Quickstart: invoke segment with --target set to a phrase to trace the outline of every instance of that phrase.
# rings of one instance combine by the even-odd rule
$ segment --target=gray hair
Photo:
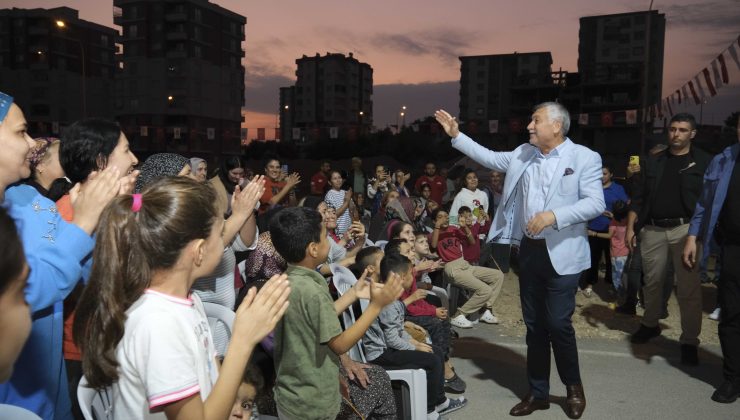
[[[569,131],[570,125],[570,118],[568,110],[561,104],[556,102],[546,102],[536,105],[533,111],[536,112],[542,108],[546,108],[550,122],[554,122],[557,121],[561,122],[561,134],[565,137]]]

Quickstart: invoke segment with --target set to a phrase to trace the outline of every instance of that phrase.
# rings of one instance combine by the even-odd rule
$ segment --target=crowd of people
[[[489,171],[461,168],[455,181],[429,161],[420,175],[379,163],[367,173],[359,156],[352,159],[350,168],[335,168],[330,161],[321,162],[316,174],[289,173],[279,156],[265,156],[262,174],[256,174],[239,157],[225,157],[213,171],[204,159],[159,152],[139,163],[119,126],[110,120],[86,119],[74,123],[57,138],[30,138],[22,111],[9,96],[0,92],[0,277],[0,412],[15,418],[82,419],[76,393],[79,385],[112,392],[113,418],[249,418],[260,413],[285,419],[398,418],[398,408],[387,370],[423,369],[426,375],[427,418],[437,419],[467,406],[465,379],[456,374],[452,350],[460,332],[480,323],[499,324],[499,317],[519,317],[496,307],[510,260],[518,259],[522,315],[527,328],[529,394],[510,411],[516,417],[549,407],[550,348],[568,392],[566,415],[579,419],[587,406],[571,319],[577,291],[590,296],[604,258],[617,314],[635,315],[638,303],[646,308],[640,328],[631,337],[638,344],[660,335],[659,318],[667,316],[666,301],[675,286],[681,312],[681,362],[695,366],[701,321],[700,268],[706,269],[706,248],[715,240],[725,261],[736,253],[740,236],[737,145],[714,159],[690,145],[697,128],[692,116],[680,113],[671,120],[667,148],[630,162],[624,186],[613,181],[613,170],[598,154],[567,139],[569,114],[557,103],[536,106],[529,128],[530,142],[511,152],[490,152],[459,131],[456,119],[442,110],[435,115],[455,146]],[[732,403],[740,391],[737,266],[722,264],[718,303],[726,380],[711,399]],[[210,307],[234,312],[233,326],[209,319]],[[310,178],[310,194],[301,198],[298,186]]]

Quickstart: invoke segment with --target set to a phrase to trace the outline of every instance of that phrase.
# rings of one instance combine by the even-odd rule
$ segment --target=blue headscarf
[[[13,97],[10,96],[0,91],[0,123],[4,120],[8,113],[10,108],[13,103]]]

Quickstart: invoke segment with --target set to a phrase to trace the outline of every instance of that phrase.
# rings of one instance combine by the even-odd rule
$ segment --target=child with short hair
[[[460,409],[467,404],[465,397],[454,399],[448,399],[444,393],[444,382],[443,353],[441,349],[434,350],[433,346],[414,340],[404,329],[404,319],[405,307],[401,301],[395,301],[382,310],[378,319],[371,326],[363,338],[367,359],[372,362],[388,369],[425,369],[427,378],[427,409],[429,418],[437,418],[441,415]],[[379,278],[381,282],[389,282],[400,278],[404,289],[409,289],[414,281],[411,261],[404,256],[397,253],[390,253],[381,259]]]
[[[287,308],[290,289],[285,275],[275,276],[257,293],[252,288],[236,312],[232,338],[220,372],[205,310],[198,296],[189,292],[195,280],[212,272],[220,260],[223,249],[224,208],[217,208],[215,191],[209,185],[184,177],[170,177],[154,181],[139,194],[118,196],[103,211],[98,229],[90,280],[79,301],[72,334],[83,354],[83,371],[90,387],[97,390],[112,387],[114,418],[160,419],[177,417],[223,419],[228,417],[243,373],[254,347],[272,330]]]
[[[231,412],[229,416],[229,420],[250,420],[257,411],[256,398],[263,393],[264,385],[264,379],[260,370],[256,365],[250,363],[246,368],[243,375],[241,383],[237,391],[235,400]]]
[[[463,258],[463,240],[472,245],[475,241],[472,233],[467,225],[462,225],[458,228],[450,225],[448,215],[444,210],[438,209],[432,215],[435,221],[435,226],[430,240],[432,248],[436,248],[438,254],[445,263],[444,271],[452,285],[459,287],[474,293],[466,303],[458,309],[455,315],[451,320],[452,325],[461,328],[472,328],[473,324],[466,316],[477,314],[482,308],[486,311],[480,316],[480,321],[492,324],[497,324],[498,320],[492,312],[492,308],[500,292],[504,277],[503,273],[499,270],[480,266],[472,266]]]
[[[275,386],[275,398],[280,419],[334,419],[340,411],[341,401],[339,374],[339,356],[345,353],[361,339],[367,329],[384,307],[398,298],[403,290],[398,279],[381,287],[376,283],[368,283],[363,275],[349,291],[333,303],[325,278],[316,271],[316,267],[325,262],[329,251],[329,241],[321,215],[315,210],[303,207],[283,209],[274,216],[270,224],[270,233],[275,249],[288,263],[287,275],[291,285],[290,306],[284,317],[275,330],[275,344],[274,355],[277,372],[277,382]],[[370,303],[360,318],[343,332],[337,317],[358,298],[370,299]]]

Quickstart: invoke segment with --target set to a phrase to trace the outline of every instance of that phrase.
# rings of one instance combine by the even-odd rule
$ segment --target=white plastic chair
[[[80,381],[77,390],[77,396],[79,405],[82,413],[85,420],[113,420],[113,399],[112,388],[106,388],[100,391],[87,387],[88,383],[84,375]]]
[[[412,420],[427,418],[427,397],[426,374],[423,369],[406,369],[402,370],[386,370],[392,382],[403,381],[408,387],[409,391],[408,398],[405,394],[401,405],[404,410],[407,406],[410,410]],[[340,296],[345,293],[355,284],[357,280],[353,273],[345,267],[335,264],[331,264],[330,267],[333,275],[332,280]],[[356,361],[367,362],[362,345],[362,339],[349,351],[351,359]],[[356,320],[351,304],[343,313],[343,317],[345,328],[349,328]],[[360,305],[363,311],[367,308],[369,301],[365,299],[360,299]]]
[[[235,312],[221,305],[208,302],[203,302],[205,313],[208,319],[209,325],[211,332],[215,331],[217,321],[222,322],[227,327],[229,339],[232,337],[233,325],[235,318]]]

